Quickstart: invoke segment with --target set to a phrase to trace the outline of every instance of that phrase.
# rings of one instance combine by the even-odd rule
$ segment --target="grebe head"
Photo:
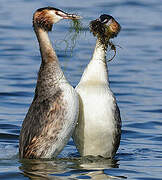
[[[121,30],[121,26],[120,25],[112,16],[106,14],[102,14],[104,15],[101,15],[99,19],[101,23],[105,25],[105,27],[108,27],[108,30],[111,34],[112,32],[112,34],[111,38],[116,37],[120,31]]]
[[[53,24],[57,23],[58,22],[62,19],[71,19],[73,20],[80,19],[80,16],[78,16],[74,14],[69,14],[65,12],[62,11],[62,10],[52,7],[43,7],[45,8],[41,8],[37,10],[36,11],[33,16],[33,25],[34,29],[36,28],[40,28],[46,31],[51,31],[52,29]]]
[[[96,36],[101,39],[104,40],[102,39],[106,40],[104,39],[110,40],[108,39],[113,38],[117,36],[120,31],[121,27],[119,23],[111,16],[106,14],[104,14],[99,17],[99,18],[95,20],[90,22],[90,29],[92,33],[93,31],[94,36]]]

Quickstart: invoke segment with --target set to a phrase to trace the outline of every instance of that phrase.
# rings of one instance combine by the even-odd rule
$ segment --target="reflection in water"
[[[32,159],[21,160],[21,166],[19,167],[22,172],[23,172],[24,176],[26,176],[32,179],[83,179],[90,179],[88,178],[95,179],[106,179],[117,178],[119,177],[111,176],[107,175],[104,171],[106,169],[114,168],[118,168],[117,160],[113,160],[99,157],[86,156],[88,157],[78,158],[63,158],[51,160],[30,160]]]
[[[84,175],[88,176],[93,180],[100,180],[115,179],[121,179],[119,176],[119,178],[114,176],[110,176],[106,174],[105,174],[103,170],[98,171],[88,172],[88,173]]]
[[[107,1],[103,0],[82,1],[80,4],[77,0],[64,1],[55,1],[51,0],[47,1],[12,0],[1,0],[0,9],[0,113],[0,179],[14,179],[18,180],[29,179],[91,179],[109,179],[108,175],[119,176],[126,176],[130,179],[151,179],[162,180],[162,175],[161,171],[162,147],[162,100],[160,95],[162,91],[161,75],[162,59],[161,51],[162,47],[162,25],[161,21],[162,17],[162,5],[161,1],[149,0],[151,1],[142,0],[138,1],[134,0],[130,1],[112,0]],[[119,20],[123,28],[118,38],[113,42],[123,47],[117,49],[117,55],[114,61],[108,64],[110,79],[110,85],[117,98],[121,112],[123,124],[121,144],[118,153],[118,158],[121,161],[115,163],[97,162],[95,167],[95,162],[83,162],[79,159],[75,160],[64,160],[40,161],[26,160],[20,163],[17,157],[12,157],[18,152],[18,141],[19,131],[23,120],[33,96],[40,60],[39,51],[32,28],[32,13],[39,7],[44,7],[47,6],[56,6],[70,12],[74,11],[84,17],[82,22],[88,25],[91,20],[96,18],[101,13],[109,13]],[[61,45],[57,50],[60,60],[61,65],[68,80],[74,87],[78,83],[83,72],[91,56],[95,42],[93,35],[89,33],[88,27],[85,34],[81,36],[71,56],[59,50],[65,46]],[[50,34],[53,41],[62,40],[69,26],[67,22],[61,22],[56,28],[55,34]],[[78,154],[71,140],[59,157],[67,157],[72,154],[76,157]],[[119,169],[117,163],[120,163]],[[108,51],[108,58],[110,56]]]
[[[62,162],[51,160],[48,161],[44,160],[39,160],[27,159],[25,160],[21,160],[21,166],[19,167],[22,172],[23,170],[23,174],[26,176],[31,178],[32,179],[61,179],[63,178],[52,177],[52,174],[59,173],[64,173],[66,169],[66,165]]]

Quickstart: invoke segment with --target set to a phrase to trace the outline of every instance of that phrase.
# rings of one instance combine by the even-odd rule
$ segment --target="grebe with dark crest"
[[[19,158],[49,158],[56,157],[61,151],[67,143],[73,131],[77,121],[79,108],[78,96],[74,89],[67,81],[60,67],[58,59],[56,54],[51,44],[50,40],[48,36],[48,31],[51,31],[53,24],[57,23],[62,19],[71,19],[73,20],[80,19],[80,17],[76,15],[66,13],[61,10],[51,7],[44,7],[46,8],[41,8],[36,11],[33,16],[33,27],[37,37],[39,44],[42,60],[38,76],[34,99],[23,122],[22,127],[20,134],[19,149]]]
[[[74,131],[73,136],[74,141],[81,156],[86,156],[90,155],[95,156],[100,156],[108,158],[111,158],[115,155],[120,143],[121,131],[121,123],[120,112],[115,98],[109,86],[108,72],[106,59],[106,55],[107,49],[110,44],[110,38],[114,38],[119,33],[120,29],[120,25],[113,17],[109,15],[104,14],[99,17],[100,18],[95,20],[90,23],[90,29],[97,38],[95,49],[92,58],[90,62],[86,68],[76,89],[79,95],[80,104],[80,108],[78,122]]]

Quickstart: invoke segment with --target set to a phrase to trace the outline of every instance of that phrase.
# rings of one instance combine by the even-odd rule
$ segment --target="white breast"
[[[80,106],[79,119],[73,137],[77,147],[79,151],[82,156],[91,155],[95,155],[93,156],[100,155],[106,157],[112,157],[114,153],[114,135],[116,131],[117,123],[115,119],[116,101],[112,92],[109,87],[107,76],[107,70],[104,63],[100,61],[91,61],[84,73],[81,80],[76,89],[80,97]]]

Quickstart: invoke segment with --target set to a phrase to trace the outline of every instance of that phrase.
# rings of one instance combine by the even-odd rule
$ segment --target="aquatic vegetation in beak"
[[[70,26],[68,32],[67,32],[62,40],[60,40],[60,43],[65,43],[65,52],[67,52],[67,50],[70,50],[71,54],[72,54],[74,48],[75,48],[77,41],[79,38],[81,34],[81,31],[82,33],[84,28],[83,25],[81,21],[81,19],[72,19],[70,22]]]
[[[105,49],[106,50],[109,45],[110,49],[110,50],[114,51],[114,55],[108,60],[107,60],[108,62],[113,60],[115,58],[116,54],[116,46],[109,40],[115,37],[114,33],[117,33],[118,34],[120,28],[116,28],[118,32],[112,32],[111,27],[110,29],[111,25],[111,23],[109,26],[101,22],[100,19],[96,19],[96,20],[91,21],[89,26],[90,28],[90,30],[93,34],[95,36],[100,40],[101,44],[103,44]]]
[[[69,31],[66,38],[71,41],[71,45],[69,46],[71,50],[72,52],[76,44],[77,40],[78,39],[80,34],[81,34],[81,32],[83,29],[83,25],[80,19],[76,19],[78,20],[73,20],[70,22],[70,26]]]

